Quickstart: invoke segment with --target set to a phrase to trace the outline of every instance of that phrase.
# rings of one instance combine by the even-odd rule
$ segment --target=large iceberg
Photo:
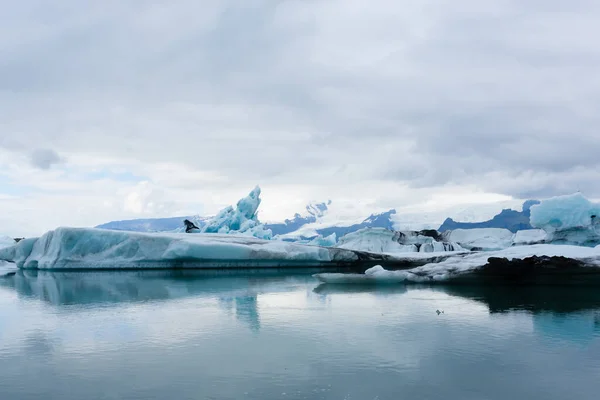
[[[0,260],[16,263],[19,268],[32,269],[107,269],[138,268],[173,268],[284,267],[290,266],[303,267],[337,266],[344,267],[350,266],[371,260],[392,260],[392,257],[343,249],[304,245],[280,241],[266,240],[238,235],[166,233],[149,233],[116,231],[88,228],[59,228],[45,234],[41,237],[25,239],[13,246],[0,249]],[[404,259],[396,259],[398,263]]]
[[[339,248],[389,254],[402,253],[427,252],[428,253],[435,252],[462,251],[465,250],[455,243],[441,241],[441,237],[437,231],[430,230],[424,231],[407,231],[403,232],[397,231],[393,231],[383,228],[365,228],[358,231],[347,234],[340,239],[336,247]]]
[[[556,243],[576,244],[586,246],[594,246],[600,243],[600,203],[594,203],[585,198],[581,193],[577,193],[569,195],[555,197],[544,200],[540,203],[531,207],[531,213],[530,222],[533,227],[542,229],[548,233],[548,241]]]

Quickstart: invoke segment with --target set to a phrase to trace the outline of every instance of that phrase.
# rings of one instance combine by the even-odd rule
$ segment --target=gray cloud
[[[40,169],[44,170],[48,170],[55,164],[63,162],[63,160],[55,150],[49,149],[37,149],[31,153],[30,157],[30,161],[33,166]]]
[[[362,180],[381,179],[418,188],[460,183],[515,196],[560,194],[586,187],[590,196],[600,196],[600,187],[592,184],[600,168],[600,143],[598,107],[600,103],[599,46],[597,42],[600,5],[593,1],[487,1],[465,0],[449,3],[436,0],[363,2],[359,1],[225,1],[155,3],[110,1],[91,8],[78,1],[66,0],[59,11],[40,1],[28,13],[24,3],[7,4],[0,42],[0,50],[9,55],[0,66],[0,115],[4,128],[24,146],[31,142],[42,148],[58,148],[69,154],[94,154],[151,163],[177,161],[195,170],[217,171],[227,177],[227,183],[357,185]],[[59,158],[50,152],[33,163],[47,169]]]

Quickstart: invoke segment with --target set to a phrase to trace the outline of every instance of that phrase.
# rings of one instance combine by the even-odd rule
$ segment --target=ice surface
[[[456,251],[464,250],[455,243],[444,243],[436,241],[434,237],[425,235],[419,232],[410,231],[404,232],[393,231],[382,228],[366,228],[346,235],[341,238],[336,247],[340,248],[378,253],[391,254],[421,252],[433,252]],[[437,234],[434,230],[430,234]]]
[[[337,242],[337,238],[335,233],[332,233],[331,235],[324,237],[321,235],[318,236],[308,242],[309,245],[321,246],[326,247],[330,247],[335,246]]]
[[[539,204],[531,207],[531,217],[530,219],[532,226],[543,229],[547,232],[547,241],[554,243],[575,244],[585,246],[594,246],[600,243],[600,203],[594,203],[585,198],[580,192],[575,194],[555,197],[544,200]]]
[[[16,243],[14,239],[10,237],[6,236],[1,236],[0,234],[0,248],[8,247],[13,245]]]
[[[449,241],[458,243],[462,247],[470,250],[473,249],[490,251],[503,249],[512,245],[513,233],[507,229],[495,228],[476,228],[474,229],[458,229],[446,232],[444,235]]]
[[[384,229],[372,228],[374,229],[365,229],[350,233],[340,238],[336,247],[340,248],[365,251],[379,253],[395,253],[418,252],[418,248],[413,244],[406,245],[399,243],[396,232]]]
[[[11,247],[0,249],[0,260],[15,262],[21,268],[56,269],[83,268],[87,269],[102,268],[108,269],[127,268],[227,267],[238,266],[248,267],[307,266],[318,266],[341,262],[353,262],[359,259],[358,255],[352,251],[341,249],[302,245],[288,242],[264,240],[236,235],[130,232],[88,228],[59,228],[45,234],[39,238],[26,239]]]
[[[264,227],[259,221],[257,215],[258,208],[261,202],[260,196],[261,190],[257,185],[248,196],[238,201],[236,208],[229,206],[220,211],[216,216],[205,222],[200,231],[203,233],[238,234],[255,237],[268,240],[272,238],[272,232]]]
[[[532,206],[530,220],[532,226],[538,228],[543,229],[549,232],[578,228],[590,228],[600,222],[600,204],[591,202],[580,193],[554,197],[544,200],[539,204]]]
[[[493,252],[479,252],[454,255],[441,262],[429,263],[422,266],[407,270],[393,271],[385,270],[380,264],[368,270],[363,274],[323,273],[313,275],[322,282],[343,284],[350,283],[365,283],[374,282],[378,283],[427,282],[444,281],[457,276],[471,272],[486,265],[490,257],[508,258],[508,260],[521,259],[533,256],[560,256],[578,260],[583,260],[589,265],[600,266],[600,245],[594,248],[566,245],[553,245],[542,244],[527,246],[517,246]]]
[[[513,236],[512,241],[513,245],[522,245],[539,244],[544,243],[547,237],[546,231],[539,229],[529,229],[525,230],[521,230],[516,232]]]

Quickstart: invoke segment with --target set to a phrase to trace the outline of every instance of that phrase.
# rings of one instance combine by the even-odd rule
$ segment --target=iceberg
[[[404,253],[425,252],[429,253],[434,252],[464,251],[464,249],[455,243],[436,241],[442,239],[437,231],[432,230],[418,231],[407,231],[403,232],[390,230],[383,228],[365,228],[358,231],[347,234],[340,239],[336,247],[344,249],[358,250],[367,252],[389,254]]]
[[[150,233],[119,231],[90,228],[58,228],[39,237],[25,239],[13,246],[0,249],[0,260],[14,262],[19,268],[30,269],[104,269],[169,268],[286,267],[290,266],[305,267],[346,267],[374,260],[388,260],[400,263],[411,260],[336,248],[330,248],[279,241],[259,239],[242,235],[166,233]]]
[[[312,245],[326,247],[330,247],[335,246],[337,242],[337,238],[335,233],[332,233],[331,235],[324,237],[321,235],[319,235],[308,242],[309,245]]]
[[[476,228],[472,229],[459,229],[444,232],[444,236],[448,240],[457,243],[462,247],[469,250],[479,250],[490,251],[503,249],[511,246],[513,241],[513,233],[507,229],[499,228]]]
[[[598,224],[597,218],[600,218],[600,204],[592,203],[580,193],[568,195],[555,197],[544,200],[540,203],[532,206],[530,220],[532,226],[543,229],[547,231],[556,231],[577,228],[588,228]]]
[[[306,214],[302,215],[298,213],[295,214],[293,219],[286,219],[281,223],[273,223],[265,224],[266,227],[272,231],[275,236],[279,236],[288,234],[297,230],[308,224],[315,223],[325,215],[326,215],[332,202],[330,199],[329,201],[320,203],[312,202],[305,206]]]
[[[312,275],[322,282],[339,284],[358,283],[416,283],[453,282],[469,283],[490,280],[496,283],[503,281],[513,283],[557,283],[561,284],[574,283],[600,283],[600,245],[594,248],[566,245],[552,245],[542,244],[537,245],[513,247],[493,252],[481,252],[453,255],[442,261],[430,263],[410,269],[402,270],[386,270],[380,264],[366,270],[364,274],[322,273]]]
[[[532,226],[536,228],[542,229],[547,232],[548,241],[555,243],[575,244],[585,246],[594,246],[600,243],[600,203],[594,203],[585,198],[580,192],[575,194],[553,197],[542,201],[538,204],[532,206],[530,221]]]
[[[529,229],[517,231],[514,235],[512,239],[512,245],[522,245],[541,244],[545,243],[547,239],[547,234],[545,230],[539,229]]]
[[[203,233],[238,234],[255,237],[268,240],[272,239],[272,231],[266,228],[258,220],[257,214],[258,208],[261,202],[260,196],[261,190],[257,185],[248,196],[238,201],[236,208],[229,206],[220,211],[216,216],[205,222],[203,226],[199,231]]]
[[[245,271],[173,270],[115,271],[108,273],[93,271],[78,273],[67,271],[17,270],[11,275],[11,279],[0,279],[0,288],[12,289],[22,296],[35,298],[54,305],[77,304],[102,304],[180,299],[190,297],[209,299],[229,299],[254,297],[266,289],[272,292],[285,292],[293,289],[294,285],[290,285],[290,275],[273,269],[265,269],[249,273]],[[291,279],[305,282],[312,280],[311,276],[304,274]],[[262,280],[256,277],[268,278]]]
[[[314,237],[310,238],[288,238],[280,236],[275,236],[272,240],[278,240],[282,241],[315,246],[330,247],[335,246],[337,242],[337,238],[335,233],[325,237],[322,235],[318,235]]]
[[[15,264],[4,261],[0,261],[0,278],[9,275],[13,274],[17,269]],[[0,249],[6,248],[14,246],[16,242],[13,238],[6,236],[0,236]]]

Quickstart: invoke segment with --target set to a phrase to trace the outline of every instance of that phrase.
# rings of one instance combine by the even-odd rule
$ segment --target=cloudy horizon
[[[5,2],[0,20],[0,233],[29,236],[60,226],[92,226],[113,220],[198,214],[209,215],[247,194],[256,184],[263,188],[261,218],[272,220],[288,218],[310,201],[327,201],[359,210],[446,208],[460,204],[499,203],[581,192],[589,198],[600,198],[600,135],[596,132],[600,94],[600,46],[595,39],[599,31],[600,3],[589,0],[560,1],[462,0],[450,3],[437,0],[388,1],[328,0],[231,1],[227,0],[111,1],[96,3],[65,0],[58,5],[38,0],[20,2]]]

